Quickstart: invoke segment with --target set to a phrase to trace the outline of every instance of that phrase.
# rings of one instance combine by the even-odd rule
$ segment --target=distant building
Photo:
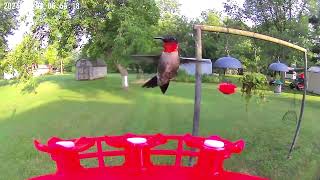
[[[52,66],[50,65],[36,65],[33,71],[33,76],[35,77],[47,74],[51,72],[52,70]]]
[[[3,79],[8,80],[16,78],[20,77],[19,76],[19,74],[17,70],[15,68],[12,73],[6,72],[4,72],[3,77]]]
[[[318,94],[320,94],[320,67],[318,66],[313,66],[308,69],[307,76],[308,81],[307,82],[307,91]]]
[[[196,65],[195,63],[186,63],[184,64],[180,64],[179,68],[180,70],[184,70],[187,74],[191,75],[195,75]],[[208,75],[212,74],[212,63],[210,59],[201,59],[207,62],[202,62],[201,65],[202,74],[208,74]]]
[[[107,74],[107,66],[105,62],[101,60],[95,60],[81,59],[76,62],[76,72],[75,76],[76,80],[92,80],[102,78],[106,76]]]
[[[52,72],[52,66],[50,65],[42,65],[32,64],[32,65],[29,69],[28,67],[28,71],[32,72],[32,74],[35,78],[36,77],[47,74],[51,72]],[[3,79],[10,80],[8,79],[13,79],[19,77],[19,75],[18,71],[14,69],[13,72],[4,72],[3,77]]]

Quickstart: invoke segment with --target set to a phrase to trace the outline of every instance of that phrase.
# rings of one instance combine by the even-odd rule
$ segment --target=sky
[[[181,14],[182,14],[190,18],[200,17],[202,11],[209,9],[214,9],[218,11],[223,11],[224,9],[224,2],[227,2],[227,0],[178,0],[181,5]],[[238,3],[236,4],[242,5],[244,2],[244,0],[234,0]]]
[[[180,4],[181,4],[180,9],[181,14],[189,18],[193,18],[198,17],[200,16],[202,11],[204,11],[208,9],[214,9],[218,11],[223,11],[223,3],[227,1],[228,0],[178,0]],[[20,26],[17,30],[13,31],[13,35],[9,35],[7,39],[8,41],[8,45],[9,49],[12,49],[18,44],[22,41],[24,33],[28,32],[32,24],[30,22],[29,24],[23,23],[24,24],[20,24]],[[26,15],[27,17],[27,21],[32,22],[33,10],[34,4],[34,0],[24,0],[19,11],[20,16]],[[236,0],[238,4],[243,4],[244,0]]]
[[[7,39],[8,41],[8,45],[9,49],[12,49],[18,44],[22,41],[24,33],[28,32],[31,27],[32,24],[30,23],[29,24],[25,23],[21,23],[19,27],[15,30],[13,31],[13,35],[9,35]],[[24,0],[20,7],[19,13],[20,17],[27,15],[27,22],[31,22],[32,22],[33,12],[33,0]]]

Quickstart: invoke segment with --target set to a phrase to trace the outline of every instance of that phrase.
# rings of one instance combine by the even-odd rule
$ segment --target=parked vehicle
[[[296,78],[297,73],[293,70],[289,70],[289,72],[286,72],[285,77],[286,79],[290,79],[295,80]]]
[[[297,79],[294,79],[296,80],[289,85],[289,86],[291,89],[295,89],[300,90],[298,91],[304,90],[304,75],[302,72],[302,75],[301,73]]]

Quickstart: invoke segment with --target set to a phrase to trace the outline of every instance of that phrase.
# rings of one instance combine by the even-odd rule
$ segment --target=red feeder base
[[[219,176],[209,176],[201,177],[202,175],[197,172],[193,171],[192,167],[183,167],[179,168],[169,167],[163,167],[159,166],[161,167],[156,167],[149,169],[145,171],[134,173],[127,172],[127,169],[120,167],[105,168],[103,169],[96,168],[86,169],[82,171],[77,172],[76,174],[72,174],[67,176],[57,175],[55,174],[42,176],[35,178],[29,180],[130,180],[190,180],[197,180],[199,179],[204,180],[208,179],[213,180],[266,180],[265,178],[257,177],[238,173],[230,172],[225,172]]]
[[[233,172],[225,171],[223,167],[224,160],[228,158],[234,153],[239,153],[243,150],[245,145],[243,139],[233,142],[223,139],[218,136],[211,136],[207,138],[188,135],[182,136],[164,135],[160,134],[154,135],[139,135],[128,134],[121,136],[108,136],[76,139],[72,140],[63,140],[55,137],[50,139],[46,145],[41,144],[35,140],[35,147],[39,150],[50,154],[52,158],[56,163],[57,169],[56,173],[32,178],[28,180],[123,180],[127,179],[134,180],[195,180],[199,179],[204,180],[262,180],[267,179],[259,177]],[[174,156],[176,161],[171,165],[154,165],[151,160],[151,156]],[[125,160],[123,166],[112,166],[105,164],[104,158],[113,156],[124,156]],[[84,168],[81,164],[81,159],[90,159],[97,159],[98,163],[98,167],[88,168]],[[193,166],[182,166],[182,157],[197,157],[197,163]],[[176,141],[177,145],[176,149],[159,149],[159,146],[166,144],[169,141]],[[116,148],[123,148],[120,150],[104,150],[102,145],[107,145]],[[196,151],[184,150],[185,145],[199,150]],[[95,146],[96,152],[86,151]]]

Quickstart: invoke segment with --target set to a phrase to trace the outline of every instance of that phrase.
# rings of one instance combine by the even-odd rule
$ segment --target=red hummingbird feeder
[[[229,95],[235,93],[236,91],[237,86],[231,83],[220,83],[218,87],[218,90],[224,94]]]
[[[54,137],[47,142],[47,145],[41,144],[36,140],[34,142],[35,147],[40,151],[48,153],[55,162],[57,169],[55,173],[32,178],[28,180],[123,180],[127,179],[136,180],[145,180],[149,179],[156,180],[194,180],[198,179],[217,180],[264,180],[265,178],[234,172],[226,171],[223,166],[224,160],[229,158],[232,154],[242,152],[245,146],[244,140],[240,140],[233,142],[222,138],[218,136],[202,137],[188,135],[164,135],[160,134],[152,135],[142,135],[127,134],[120,136],[84,137],[77,139],[65,140]],[[173,164],[169,165],[157,165],[152,162],[151,156],[174,156],[175,160]],[[104,161],[106,157],[122,156],[125,159],[123,165],[111,166]],[[80,164],[82,159],[96,159],[98,163],[97,167],[86,168]],[[191,166],[184,166],[181,160],[185,157],[196,157],[197,161],[195,165]],[[160,149],[159,146],[164,145],[170,141],[175,141],[177,145],[176,149]],[[198,150],[195,151],[184,149],[185,145]],[[109,150],[112,148],[103,148],[106,146],[110,146],[114,148],[122,148],[119,150]],[[87,151],[92,148],[95,148],[97,152]]]

